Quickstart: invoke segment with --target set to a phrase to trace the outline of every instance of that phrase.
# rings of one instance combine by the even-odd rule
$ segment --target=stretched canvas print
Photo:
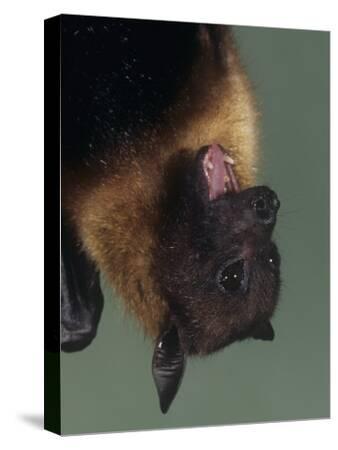
[[[45,21],[45,119],[46,215],[45,364],[45,428],[60,434],[164,428],[329,417],[329,36],[328,32],[246,27],[210,24],[62,15]]]

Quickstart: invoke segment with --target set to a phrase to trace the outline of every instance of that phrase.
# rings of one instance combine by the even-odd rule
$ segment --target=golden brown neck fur
[[[121,161],[101,160],[95,168],[86,168],[81,173],[65,169],[63,173],[62,198],[65,214],[74,225],[84,248],[94,260],[123,299],[127,309],[139,319],[147,334],[156,337],[168,311],[166,303],[160,296],[151,276],[152,250],[156,245],[156,232],[159,210],[158,203],[161,189],[166,188],[163,184],[163,172],[171,155],[181,150],[194,152],[204,145],[218,143],[228,150],[236,163],[235,170],[242,187],[252,186],[254,179],[253,167],[256,163],[256,147],[257,143],[256,120],[257,116],[249,84],[240,64],[236,50],[229,35],[224,38],[228,40],[226,70],[220,70],[208,49],[210,43],[202,28],[201,44],[205,51],[193,70],[189,86],[181,92],[173,108],[167,113],[165,125],[145,132],[128,145]]]

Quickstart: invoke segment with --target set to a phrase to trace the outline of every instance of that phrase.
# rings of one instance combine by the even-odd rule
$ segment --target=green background
[[[276,337],[272,343],[250,340],[235,344],[216,354],[203,359],[190,359],[181,388],[167,415],[161,414],[151,374],[152,343],[146,339],[132,320],[124,315],[120,304],[108,287],[104,286],[105,306],[97,337],[89,348],[81,352],[61,355],[61,394],[62,434],[69,434],[121,430],[184,427],[249,422],[272,421],[329,417],[329,33],[321,32],[245,27],[234,27],[242,57],[254,86],[262,114],[262,161],[259,173],[259,181],[272,187],[278,194],[282,205],[275,233],[282,257],[282,292],[279,307],[273,319]]]

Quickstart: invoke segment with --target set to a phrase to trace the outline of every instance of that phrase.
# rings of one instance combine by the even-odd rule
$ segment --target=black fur
[[[62,98],[62,146],[64,163],[69,163],[96,159],[100,156],[111,157],[111,152],[128,151],[128,143],[134,140],[135,136],[149,125],[153,128],[163,120],[163,116],[172,103],[178,91],[184,84],[190,72],[192,63],[199,48],[198,35],[200,25],[196,24],[124,19],[101,18],[62,15],[62,89],[65,94]]]

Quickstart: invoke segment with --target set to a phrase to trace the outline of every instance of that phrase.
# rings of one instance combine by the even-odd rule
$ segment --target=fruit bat
[[[146,335],[154,341],[152,372],[162,412],[166,413],[180,386],[187,359],[194,355],[206,356],[244,338],[273,340],[274,332],[270,322],[278,300],[280,281],[280,257],[272,236],[280,203],[277,196],[268,186],[255,186],[255,167],[258,151],[258,113],[250,84],[239,58],[231,28],[227,26],[71,16],[61,16],[61,140],[62,184],[61,345],[64,352],[84,349],[95,337],[103,306],[99,275],[103,272],[122,300],[127,311],[136,317]]]

